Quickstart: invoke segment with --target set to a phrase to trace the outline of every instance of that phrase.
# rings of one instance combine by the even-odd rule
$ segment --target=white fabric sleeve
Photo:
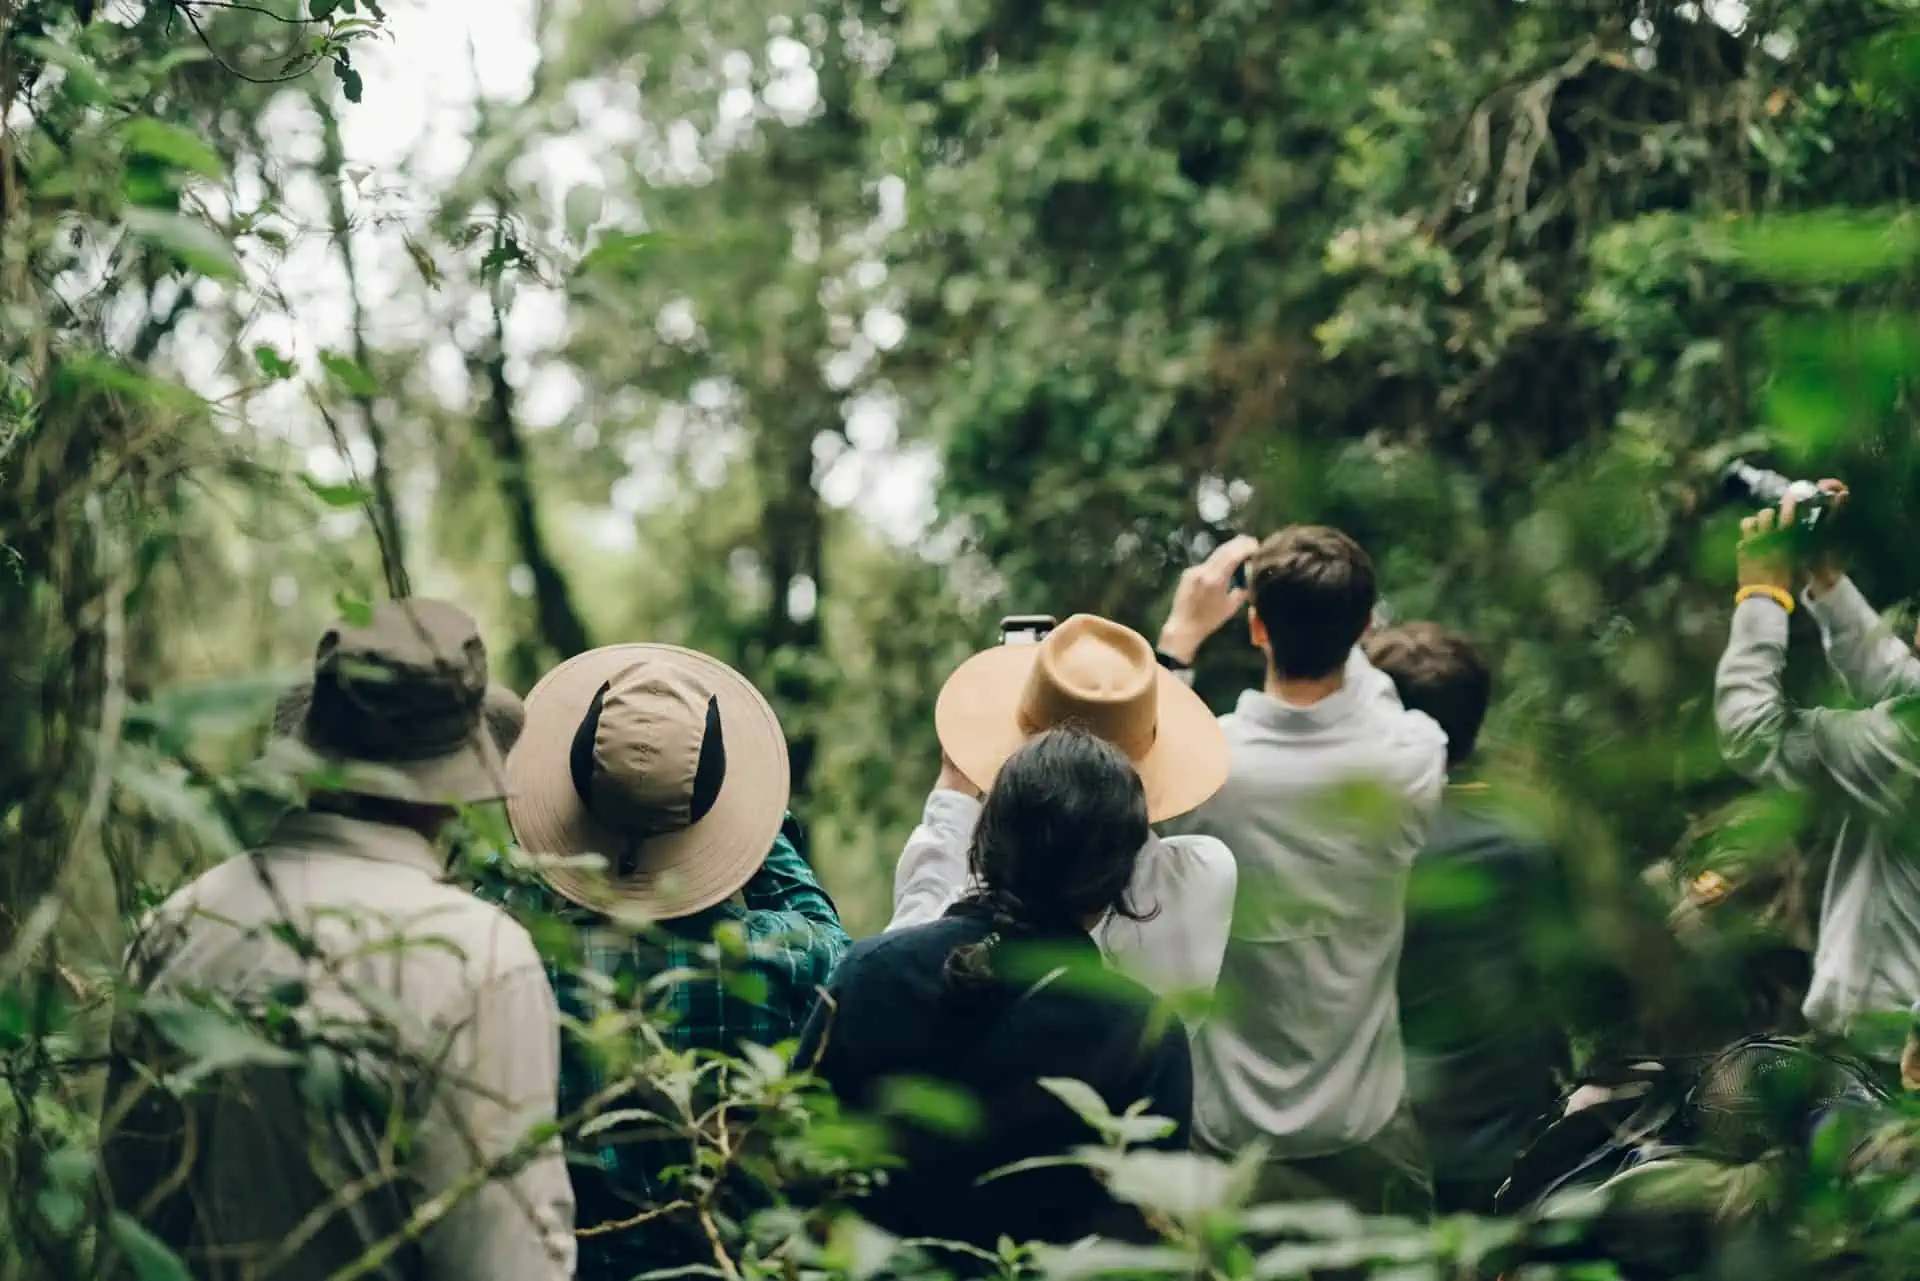
[[[982,802],[958,792],[936,789],[927,798],[920,823],[910,835],[896,868],[894,882],[893,915],[886,928],[887,932],[937,920],[964,894],[970,879],[967,864],[967,851]]]
[[[1111,914],[1094,933],[1113,968],[1166,998],[1211,994],[1219,979],[1232,921],[1238,873],[1232,854],[1222,842],[1206,835],[1151,837],[1142,850],[1128,892],[1130,906],[1150,919],[1138,921]]]

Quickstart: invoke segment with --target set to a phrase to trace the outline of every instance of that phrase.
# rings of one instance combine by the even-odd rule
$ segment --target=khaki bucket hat
[[[503,757],[512,750],[525,726],[525,706],[519,695],[505,686],[496,683],[488,685],[482,709],[483,722],[497,749]],[[277,701],[274,709],[272,733],[277,737],[290,737],[298,735],[311,707],[314,686],[311,681],[303,681],[289,688]]]
[[[461,805],[500,799],[507,793],[504,759],[485,723],[489,686],[487,655],[475,621],[458,607],[438,600],[409,599],[378,602],[363,622],[336,621],[322,637],[316,651],[313,679],[284,696],[263,761],[268,768],[308,778],[322,790],[426,804]]]
[[[771,706],[743,676],[711,656],[666,644],[624,644],[579,654],[548,673],[526,697],[526,728],[508,760],[509,818],[520,846],[535,856],[600,856],[605,868],[557,865],[541,870],[553,890],[572,902],[628,923],[673,919],[703,911],[737,894],[762,866],[784,822],[791,790],[786,740]]]
[[[1228,745],[1219,723],[1197,694],[1159,664],[1147,639],[1123,625],[1091,615],[1075,615],[1035,644],[1003,645],[972,656],[955,671],[940,692],[935,715],[938,738],[947,756],[976,786],[988,791],[1004,762],[1033,734],[1069,724],[1108,741],[1126,754],[1143,780],[1151,822],[1161,822],[1191,811],[1209,799],[1224,785],[1230,769]]]

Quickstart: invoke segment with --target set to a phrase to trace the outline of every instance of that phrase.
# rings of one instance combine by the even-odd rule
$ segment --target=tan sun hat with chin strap
[[[1132,629],[1099,617],[1076,614],[1035,644],[1003,645],[975,655],[960,666],[943,687],[936,706],[936,729],[944,753],[978,788],[989,790],[1003,763],[1032,735],[1069,724],[1106,740],[1127,754],[1143,781],[1151,822],[1157,823],[1191,811],[1212,797],[1229,777],[1229,751],[1223,730],[1203,700],[1173,673],[1160,666],[1148,641]]]
[[[785,735],[770,705],[744,677],[714,657],[664,644],[625,644],[582,653],[549,672],[526,698],[526,727],[508,759],[509,817],[519,844],[533,856],[600,856],[604,869],[559,864],[542,870],[550,887],[572,902],[628,922],[680,918],[710,908],[739,892],[764,863],[785,818],[791,788]]]

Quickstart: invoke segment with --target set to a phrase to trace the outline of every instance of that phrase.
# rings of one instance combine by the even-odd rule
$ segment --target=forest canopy
[[[704,649],[750,674],[779,710],[813,858],[855,936],[885,923],[894,861],[940,766],[932,697],[1004,613],[1105,614],[1152,634],[1180,572],[1233,532],[1328,521],[1372,548],[1394,614],[1456,625],[1481,643],[1497,671],[1490,765],[1571,859],[1583,892],[1576,941],[1635,972],[1634,1003],[1568,1014],[1591,1044],[1691,1050],[1740,1024],[1714,981],[1672,968],[1663,918],[1690,877],[1720,867],[1766,899],[1762,933],[1804,950],[1830,815],[1747,793],[1720,766],[1711,721],[1712,668],[1725,639],[1736,516],[1717,479],[1736,456],[1849,482],[1852,570],[1877,602],[1920,593],[1907,508],[1920,468],[1914,445],[1920,18],[1906,0],[1394,0],[1390,3],[719,0],[698,7],[568,0],[465,23],[472,51],[525,46],[531,68],[512,93],[477,86],[455,121],[356,158],[449,9],[360,0],[10,0],[0,12],[0,782],[0,1052],[8,1085],[6,1275],[83,1276],[88,1070],[131,921],[193,872],[246,846],[269,809],[246,775],[274,700],[327,620],[412,591],[459,600],[482,621],[500,677],[524,693],[553,662],[598,644],[648,638]],[[1232,637],[1203,653],[1197,685],[1217,706],[1260,676],[1257,654]],[[1906,1214],[1828,1209],[1838,1253]],[[1894,1277],[1915,1255],[1863,1252]]]

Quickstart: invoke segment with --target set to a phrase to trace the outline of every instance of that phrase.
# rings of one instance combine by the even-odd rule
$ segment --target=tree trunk
[[[817,752],[818,680],[824,637],[821,608],[826,590],[823,571],[824,511],[813,481],[813,438],[838,412],[833,398],[822,388],[814,391],[815,404],[786,414],[786,423],[768,423],[766,415],[776,403],[774,396],[762,398],[762,422],[755,438],[755,463],[764,500],[761,528],[762,558],[767,568],[771,599],[758,641],[761,668],[771,673],[768,685],[788,739],[792,794],[797,802],[806,796]],[[804,617],[796,617],[789,594],[794,583],[804,575],[815,587],[814,608]]]
[[[507,376],[504,346],[504,318],[497,304],[493,311],[493,330],[486,352],[468,360],[471,371],[484,381],[486,390],[480,418],[492,455],[500,492],[518,558],[531,574],[536,643],[516,645],[509,655],[510,678],[522,688],[532,684],[550,662],[565,659],[592,647],[587,626],[574,604],[566,578],[550,554],[541,530],[526,447],[517,422],[516,393]]]

